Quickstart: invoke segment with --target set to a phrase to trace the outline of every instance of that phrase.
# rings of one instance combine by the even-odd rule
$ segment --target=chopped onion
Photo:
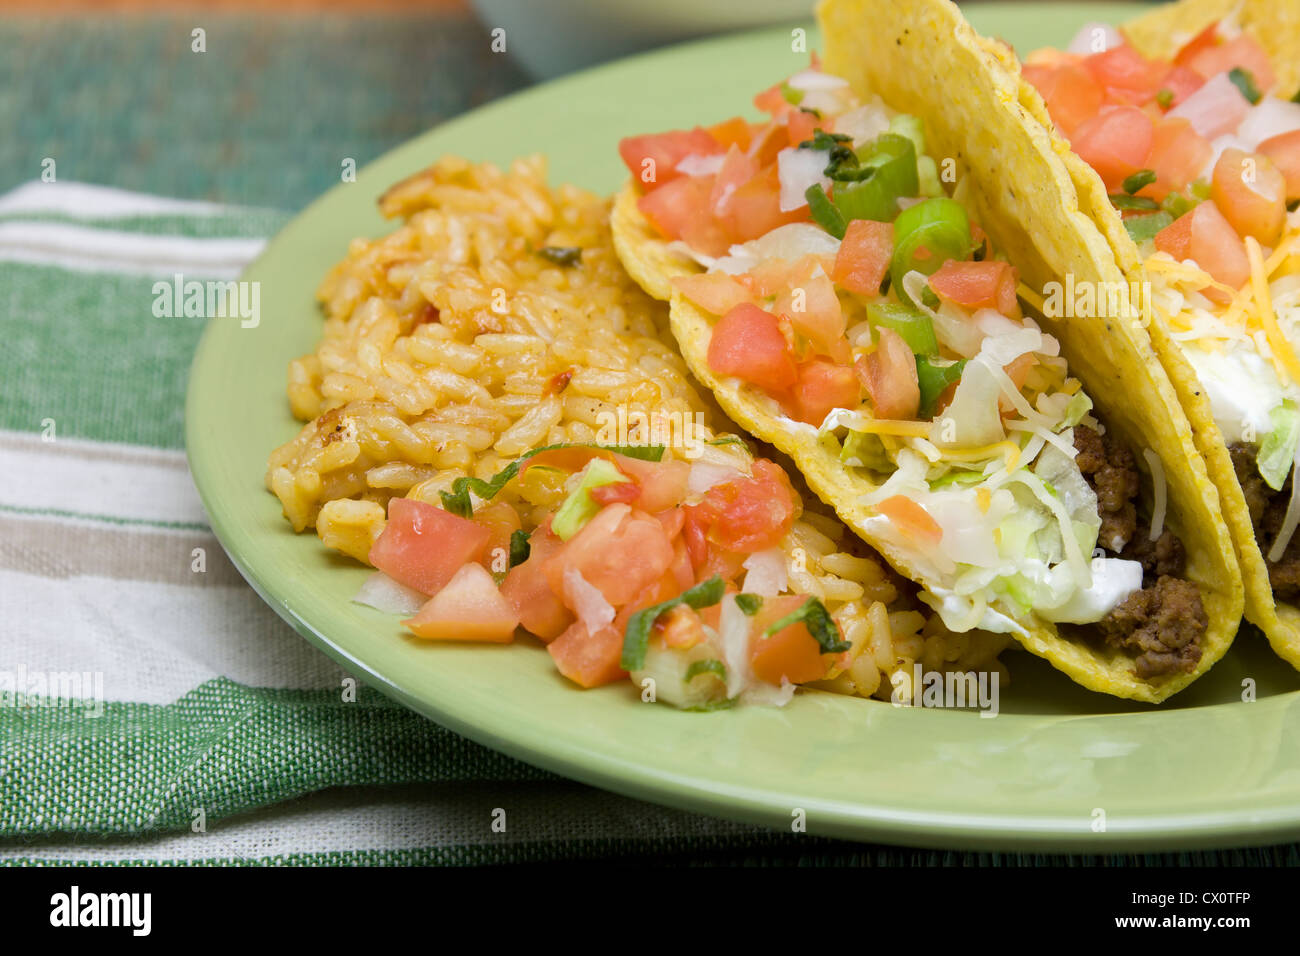
[[[1163,532],[1163,525],[1166,517],[1167,503],[1167,484],[1162,461],[1153,449],[1147,448],[1142,452],[1151,470],[1153,485],[1153,504],[1149,540],[1156,541]]]
[[[1043,344],[1043,334],[1037,330],[1012,323],[1014,329],[1005,330],[998,334],[989,334],[982,342],[982,354],[1000,366],[1008,365],[1025,354],[1040,351]],[[977,320],[982,317],[987,321],[990,310],[981,310],[976,316]],[[1005,318],[998,314],[994,313],[999,318]]]
[[[398,582],[384,573],[377,571],[369,576],[351,600],[356,603],[374,608],[385,613],[405,615],[415,614],[430,597]]]
[[[941,447],[979,447],[997,443],[1005,438],[998,400],[1002,387],[986,363],[973,358],[964,369],[952,399],[941,418],[936,419],[932,428],[930,440]],[[952,421],[952,440],[948,443],[941,439],[947,421]]]
[[[683,158],[675,167],[676,171],[684,175],[693,177],[716,174],[721,168],[725,160],[725,154],[718,153],[705,155],[697,154],[691,154]]]
[[[739,607],[733,595],[727,595],[722,598],[719,625],[719,632],[726,668],[726,693],[728,698],[736,698],[752,681],[749,634],[750,620]]]
[[[789,147],[780,151],[777,156],[780,196],[779,207],[781,212],[789,212],[803,207],[808,204],[805,195],[810,186],[818,185],[824,188],[831,182],[822,172],[829,163],[829,151]]]
[[[813,69],[808,69],[795,74],[785,81],[790,88],[804,91],[840,89],[849,86],[848,81],[836,75]]]
[[[1300,128],[1300,103],[1289,102],[1270,96],[1262,98],[1259,103],[1250,109],[1236,131],[1238,137],[1249,145],[1248,151],[1253,151],[1262,142],[1271,138]]]
[[[837,132],[850,136],[853,142],[858,145],[864,145],[871,142],[889,129],[890,119],[888,111],[878,102],[861,106],[837,116],[835,120],[835,128]]]
[[[682,240],[674,240],[666,245],[669,251],[688,257],[711,271],[719,260],[696,251]],[[748,271],[743,269],[738,272]]]
[[[1075,35],[1067,49],[1068,53],[1086,55],[1104,52],[1124,44],[1124,40],[1117,30],[1109,24],[1101,22],[1091,22],[1084,25]]]
[[[716,485],[722,484],[744,476],[741,471],[729,465],[697,460],[690,464],[687,486],[688,494],[697,495],[703,494]]]
[[[590,634],[594,634],[610,624],[616,616],[615,610],[599,589],[589,583],[576,567],[570,566],[564,571],[563,584],[565,603],[575,611],[580,621]]]
[[[833,257],[839,252],[840,241],[812,223],[794,223],[777,227],[759,238],[745,243],[731,246],[727,257],[717,260],[716,266],[719,270],[733,274],[750,270],[759,262],[774,259],[793,261],[808,255],[825,255]],[[729,265],[733,263],[744,267],[734,271]]]
[[[1296,456],[1297,465],[1293,465],[1292,474],[1292,490],[1290,499],[1286,510],[1282,527],[1267,556],[1270,562],[1277,562],[1282,558],[1297,527],[1300,522],[1300,472],[1300,445],[1298,445]]]
[[[1170,117],[1179,117],[1187,119],[1198,134],[1212,140],[1236,129],[1250,110],[1250,104],[1225,72],[1213,77],[1166,115]]]
[[[792,700],[797,687],[783,677],[781,686],[777,687],[762,681],[757,681],[752,684],[742,693],[741,698],[742,703],[750,705],[783,707]]]
[[[788,578],[786,556],[780,548],[774,547],[750,555],[741,566],[748,571],[744,581],[744,591],[766,597],[777,596],[788,588]]]
[[[1200,178],[1210,181],[1218,161],[1226,149],[1237,149],[1249,153],[1253,151],[1253,147],[1235,134],[1225,134],[1211,141],[1211,152],[1209,158],[1200,173]]]

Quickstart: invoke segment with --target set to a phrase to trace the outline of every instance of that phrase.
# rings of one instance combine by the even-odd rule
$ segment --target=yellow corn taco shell
[[[1111,282],[1127,304],[1127,286],[1109,245],[1077,202],[1071,179],[1049,135],[1025,112],[1013,59],[1002,47],[981,40],[948,0],[913,0],[907,3],[828,0],[817,8],[826,44],[825,69],[848,79],[859,94],[875,93],[894,108],[923,117],[933,156],[953,159],[969,183],[976,218],[1032,290],[1072,272],[1077,282]],[[1019,642],[1085,687],[1120,697],[1158,703],[1192,682],[1223,656],[1235,635],[1242,611],[1241,581],[1227,531],[1215,517],[1219,498],[1193,445],[1190,426],[1138,318],[1043,321],[1096,404],[1102,420],[1135,450],[1151,448],[1163,464],[1168,484],[1168,524],[1182,539],[1188,555],[1186,576],[1199,587],[1209,622],[1196,670],[1152,680],[1137,678],[1131,659],[1119,650],[1063,637],[1054,625],[1031,616],[1018,621],[1028,631]],[[842,466],[836,453],[782,420],[771,400],[735,382],[714,376],[705,358],[713,320],[671,288],[672,276],[700,270],[695,263],[669,249],[639,213],[633,183],[617,198],[613,215],[614,242],[626,269],[651,295],[670,298],[672,330],[691,369],[735,421],[792,458],[814,492],[904,575],[926,584],[905,553],[869,530],[874,511],[859,500],[877,485]]]
[[[1245,616],[1262,630],[1276,653],[1300,670],[1300,606],[1275,601],[1264,557],[1256,539],[1249,511],[1222,434],[1213,417],[1210,402],[1193,369],[1159,315],[1148,326],[1152,346],[1164,366],[1192,427],[1195,445],[1220,495],[1223,520],[1229,529],[1239,561],[1245,592]],[[1187,0],[1162,6],[1119,29],[1129,42],[1145,56],[1172,57],[1183,43],[1210,24],[1235,13],[1237,23],[1266,49],[1277,73],[1282,96],[1291,96],[1300,84],[1300,5],[1270,0]],[[1111,246],[1116,264],[1132,282],[1145,282],[1147,278],[1138,247],[1126,231],[1099,175],[1073,152],[1056,130],[1044,103],[1032,85],[1021,82],[1020,102],[1048,132],[1055,148],[1069,172],[1081,208],[1090,216]],[[1018,69],[1013,57],[999,45],[1002,60]]]

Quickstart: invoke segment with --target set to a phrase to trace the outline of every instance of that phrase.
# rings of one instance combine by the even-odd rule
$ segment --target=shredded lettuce
[[[863,468],[878,473],[887,473],[893,470],[894,466],[879,436],[874,434],[849,430],[846,435],[839,453],[840,461],[846,464]]]
[[[1272,409],[1269,414],[1272,428],[1261,443],[1257,457],[1257,467],[1260,475],[1275,492],[1281,489],[1294,464],[1297,446],[1300,442],[1300,407],[1292,399],[1285,399],[1281,405]]]
[[[1066,405],[1061,427],[1074,427],[1093,409],[1093,403],[1089,396],[1080,391],[1070,398]]]

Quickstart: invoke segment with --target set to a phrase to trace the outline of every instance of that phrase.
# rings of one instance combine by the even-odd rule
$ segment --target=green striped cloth
[[[184,383],[203,320],[152,316],[152,284],[177,272],[200,278],[235,277],[286,216],[276,211],[214,206],[62,182],[26,184],[0,197],[0,339],[7,349],[0,426],[0,860],[465,862],[576,859],[652,850],[659,853],[774,844],[778,838],[741,826],[653,808],[564,781],[479,747],[363,688],[359,705],[341,703],[341,671],[276,617],[238,576],[210,532],[182,453]],[[192,550],[207,553],[207,574],[191,574]],[[507,833],[493,832],[492,810],[507,808]]]

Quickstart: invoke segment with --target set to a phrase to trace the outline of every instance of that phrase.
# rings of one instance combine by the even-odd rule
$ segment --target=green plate
[[[573,778],[640,798],[785,829],[805,817],[809,832],[866,840],[957,848],[1069,849],[1086,852],[1261,843],[1300,835],[1300,676],[1273,658],[1258,634],[1243,634],[1232,654],[1193,687],[1159,710],[1087,693],[1026,653],[1008,654],[1014,684],[1003,689],[1000,716],[987,720],[972,712],[911,709],[821,693],[801,693],[788,707],[693,714],[641,702],[630,682],[584,693],[564,682],[540,646],[442,646],[405,638],[394,619],[348,601],[369,572],[327,553],[314,535],[294,535],[262,482],[268,452],[297,433],[284,392],[286,363],[313,348],[321,329],[313,289],[355,235],[377,236],[392,228],[376,213],[375,200],[385,187],[448,152],[501,163],[531,151],[550,155],[552,178],[611,192],[623,178],[615,147],[619,136],[722,118],[744,108],[755,91],[806,65],[806,55],[793,53],[788,28],[702,41],[594,69],[508,98],[438,128],[363,168],[357,182],[336,186],[286,227],[244,277],[261,284],[262,322],[248,330],[233,319],[211,321],[195,358],[188,396],[187,443],[191,468],[214,529],[235,563],[266,601],[299,631],[359,677],[405,704],[477,742]],[[975,26],[1024,48],[1065,44],[1086,20],[1120,21],[1142,8],[1134,5],[972,5]],[[1243,683],[1250,681],[1259,699],[1242,703]]]

